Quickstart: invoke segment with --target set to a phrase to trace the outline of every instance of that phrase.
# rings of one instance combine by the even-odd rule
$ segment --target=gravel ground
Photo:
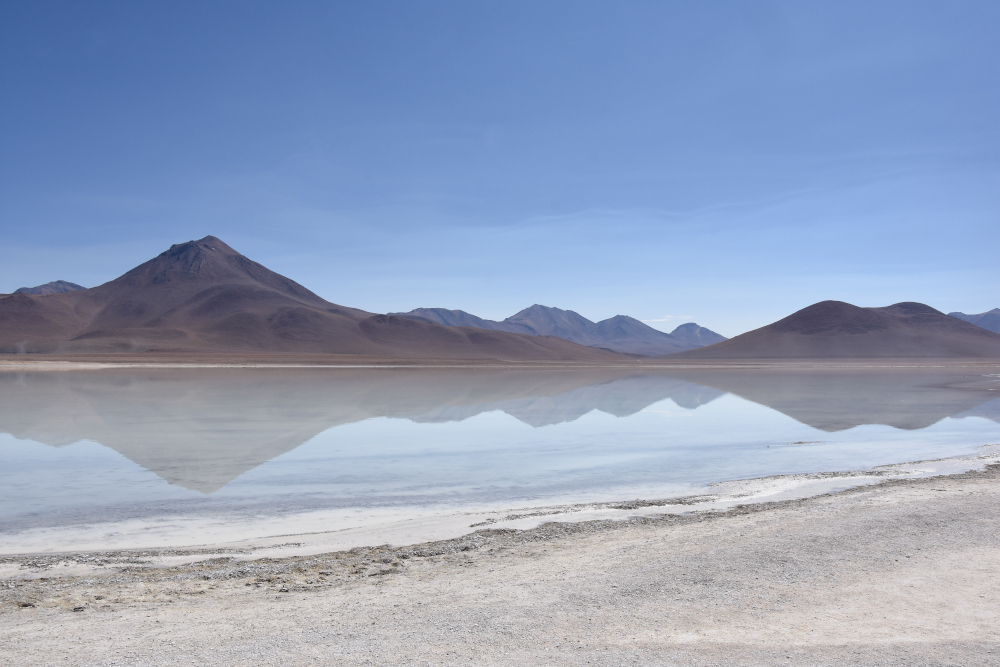
[[[142,552],[7,558],[21,567],[20,576],[0,582],[0,664],[8,665],[524,665],[1000,665],[1000,465],[964,475],[897,481],[804,500],[743,507],[724,513],[574,524],[550,524],[528,531],[481,531],[460,539],[405,548],[379,547],[280,560],[217,558],[177,568],[149,567]],[[93,575],[58,575],[60,559],[93,566]]]

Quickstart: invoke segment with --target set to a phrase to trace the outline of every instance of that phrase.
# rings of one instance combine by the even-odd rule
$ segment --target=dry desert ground
[[[575,524],[550,523],[529,531],[481,531],[456,540],[399,548],[379,547],[277,560],[242,560],[238,555],[170,568],[146,566],[143,552],[6,557],[6,571],[17,570],[0,585],[0,663],[9,665],[1000,665],[1000,466],[960,475],[895,481],[802,500],[743,507],[727,512]],[[58,575],[60,561],[94,566],[88,574]]]

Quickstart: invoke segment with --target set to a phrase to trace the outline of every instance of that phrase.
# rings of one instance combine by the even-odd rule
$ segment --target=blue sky
[[[535,302],[572,309],[594,320],[626,313],[668,329],[689,318],[729,336],[757,327],[824,298],[874,306],[915,299],[946,311],[980,312],[1000,305],[1000,39],[1000,4],[993,2],[535,2],[9,2],[0,4],[0,292],[61,278],[92,286],[113,278],[175,243],[211,234],[336,303],[382,312],[440,305],[500,319]]]

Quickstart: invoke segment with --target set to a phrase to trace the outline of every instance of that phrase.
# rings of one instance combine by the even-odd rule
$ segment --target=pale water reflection
[[[278,516],[325,508],[482,505],[492,503],[560,502],[679,495],[714,481],[791,473],[855,469],[884,464],[970,454],[982,445],[1000,442],[1000,377],[954,371],[711,371],[635,372],[588,370],[540,371],[288,369],[153,369],[0,374],[0,531],[196,513],[215,516]]]

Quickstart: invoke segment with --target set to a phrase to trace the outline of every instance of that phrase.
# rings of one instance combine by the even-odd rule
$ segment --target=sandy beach
[[[297,557],[244,560],[236,554],[170,567],[149,565],[158,551],[4,557],[4,568],[19,567],[0,587],[0,663],[14,665],[332,664],[423,665],[495,664],[614,665],[993,665],[1000,661],[1000,590],[1000,465],[965,474],[893,481],[805,499],[743,506],[727,511],[576,523],[550,523],[528,530],[483,530],[457,539],[398,548],[378,547]]]

